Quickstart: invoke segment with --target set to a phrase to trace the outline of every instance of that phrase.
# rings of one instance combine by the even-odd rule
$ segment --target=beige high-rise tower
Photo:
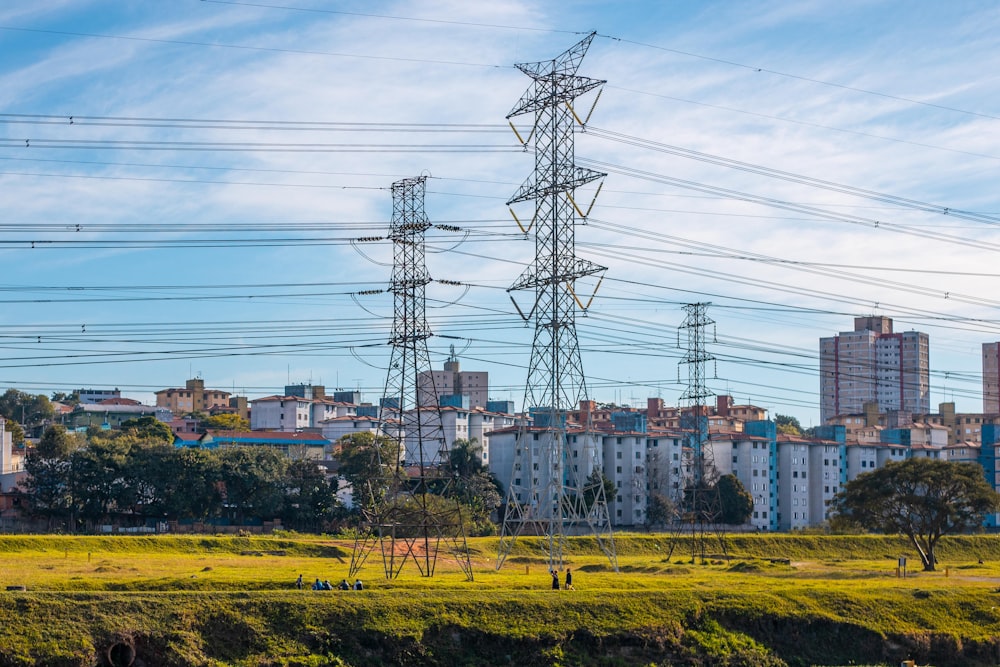
[[[927,334],[915,331],[894,333],[892,319],[884,316],[855,317],[855,330],[820,339],[820,384],[821,418],[824,422],[837,415],[863,413],[865,403],[877,403],[881,412],[896,410],[911,414],[927,414],[930,406],[929,375],[929,340]]]
[[[995,415],[1000,414],[1000,342],[982,343],[983,413],[987,415]]]

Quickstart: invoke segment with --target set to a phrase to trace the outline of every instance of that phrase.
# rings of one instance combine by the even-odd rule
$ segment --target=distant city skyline
[[[1000,8],[984,0],[952,3],[866,2],[578,2],[432,3],[295,1],[123,3],[106,0],[9,0],[0,7],[0,249],[6,269],[0,320],[0,385],[37,393],[118,387],[125,396],[152,403],[154,392],[200,376],[207,386],[257,398],[299,381],[380,394],[389,360],[391,182],[427,174],[428,247],[430,351],[434,368],[442,368],[453,346],[464,369],[488,372],[492,398],[522,402],[531,347],[528,294],[506,292],[534,257],[530,210],[505,206],[533,165],[505,118],[524,92],[526,78],[513,64],[551,59],[594,29],[598,33],[578,73],[608,83],[578,103],[577,164],[609,175],[574,198],[588,220],[576,230],[577,255],[609,268],[602,281],[576,285],[582,365],[593,400],[643,406],[650,396],[676,405],[686,386],[677,334],[687,303],[710,303],[708,390],[816,425],[820,422],[819,339],[845,331],[854,317],[890,316],[897,330],[929,335],[929,407],[953,400],[961,413],[982,411],[982,345],[998,341],[996,252],[1000,247],[998,89]],[[520,117],[514,125],[522,140],[532,131]]]

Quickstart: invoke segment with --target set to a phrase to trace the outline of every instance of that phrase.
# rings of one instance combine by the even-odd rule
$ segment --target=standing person
[[[551,570],[552,580],[552,590],[560,590],[560,585],[558,573],[555,569]]]
[[[565,575],[565,590],[575,590],[572,583],[572,577],[571,568],[567,567]]]
[[[299,574],[297,579],[295,583],[297,589],[301,590],[303,587],[303,575]]]

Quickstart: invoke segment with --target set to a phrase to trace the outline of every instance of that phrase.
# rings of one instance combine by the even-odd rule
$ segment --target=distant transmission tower
[[[390,290],[394,295],[394,320],[391,340],[392,353],[379,415],[379,435],[390,443],[385,449],[375,448],[376,466],[383,473],[370,481],[367,491],[365,518],[371,530],[358,532],[349,573],[354,576],[377,545],[381,550],[386,577],[395,578],[411,558],[423,576],[433,577],[442,543],[471,582],[473,577],[458,500],[448,500],[442,496],[450,484],[447,448],[433,384],[429,389],[435,397],[432,407],[419,400],[418,391],[429,391],[418,380],[422,373],[433,378],[426,340],[432,336],[425,314],[426,301],[425,288],[432,281],[425,265],[424,233],[431,226],[424,211],[425,176],[392,183],[393,211],[390,237],[394,248],[394,265]]]
[[[687,532],[691,535],[692,558],[706,559],[711,536],[716,538],[722,553],[727,553],[721,521],[722,505],[717,486],[718,474],[714,459],[714,451],[709,442],[708,416],[709,412],[708,399],[714,395],[706,386],[706,363],[716,360],[707,352],[705,330],[716,323],[707,316],[708,303],[695,303],[684,306],[687,316],[678,330],[678,340],[683,331],[686,335],[686,352],[681,362],[688,367],[688,385],[681,397],[681,426],[688,435],[683,468],[682,495],[676,500],[678,515],[675,525],[675,537]],[[670,546],[671,554],[677,544],[675,539]]]
[[[528,140],[534,137],[535,170],[507,204],[535,200],[535,214],[525,233],[535,226],[536,259],[507,291],[534,289],[534,304],[526,319],[534,318],[534,339],[522,409],[532,412],[533,426],[523,420],[515,444],[514,467],[504,509],[497,568],[501,568],[519,534],[540,535],[547,539],[549,569],[562,569],[567,535],[592,534],[617,571],[617,560],[604,486],[597,438],[587,423],[570,438],[567,434],[567,415],[587,396],[575,324],[575,307],[585,308],[575,293],[576,280],[607,270],[575,255],[575,212],[584,217],[573,198],[576,188],[606,176],[574,165],[574,121],[584,124],[572,108],[573,99],[606,83],[575,74],[595,34],[591,34],[553,60],[516,65],[534,81],[506,118],[534,113],[534,126]]]

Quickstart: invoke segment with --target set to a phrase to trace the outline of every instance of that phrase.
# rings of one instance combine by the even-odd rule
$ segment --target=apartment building
[[[417,402],[420,407],[431,407],[439,405],[449,397],[465,397],[467,401],[465,407],[486,407],[489,400],[489,382],[488,373],[484,371],[461,371],[459,361],[452,345],[450,358],[445,363],[442,371],[433,370],[421,372],[417,380]]]
[[[862,413],[865,404],[877,404],[880,411],[896,410],[903,413],[920,414],[929,412],[929,340],[927,334],[915,331],[894,333],[891,318],[881,316],[855,317],[855,330],[820,339],[820,386],[821,418],[824,423],[838,415]]]
[[[167,409],[175,415],[181,415],[193,412],[203,412],[208,413],[215,407],[229,407],[231,393],[221,390],[205,388],[204,380],[197,378],[186,381],[184,388],[168,388],[155,392],[156,398],[156,406]]]
[[[1000,415],[1000,342],[982,343],[982,390],[983,414],[988,415]]]

